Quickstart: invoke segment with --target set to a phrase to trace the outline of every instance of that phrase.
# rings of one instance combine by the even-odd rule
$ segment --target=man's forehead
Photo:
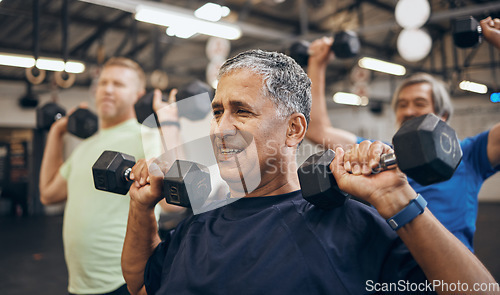
[[[433,101],[432,100],[432,87],[429,83],[423,82],[421,83],[417,83],[408,85],[402,88],[399,92],[398,96],[398,100],[407,100],[424,99]]]

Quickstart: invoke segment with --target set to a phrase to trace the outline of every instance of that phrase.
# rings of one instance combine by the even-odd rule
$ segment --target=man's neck
[[[230,188],[231,196],[232,198],[251,197],[256,197],[271,196],[280,195],[288,193],[295,191],[300,190],[300,186],[298,178],[296,171],[295,173],[288,173],[272,179],[268,181],[262,181],[258,187],[252,191],[243,192],[240,190],[234,190]]]

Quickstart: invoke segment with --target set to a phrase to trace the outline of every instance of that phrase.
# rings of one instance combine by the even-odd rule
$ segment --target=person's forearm
[[[398,230],[399,235],[410,251],[426,275],[428,281],[434,285],[438,294],[450,294],[453,292],[446,292],[446,288],[440,289],[444,284],[451,285],[461,284],[469,287],[469,292],[464,292],[464,294],[500,294],[495,287],[495,280],[488,271],[472,252],[471,252],[436,219],[427,208],[425,212],[417,217],[405,226]],[[472,289],[479,284],[491,286],[483,292]]]
[[[65,132],[53,124],[49,132],[47,138],[40,170],[39,185],[41,202],[47,204],[56,202],[60,200],[53,200],[53,195],[50,191],[50,185],[54,180],[63,162],[63,147],[64,149],[63,139]]]
[[[145,208],[131,199],[126,235],[123,248],[122,257],[122,267],[123,275],[130,291],[133,295],[144,291],[144,273],[147,262],[154,250],[160,242],[158,234],[157,223],[154,212],[154,208]]]
[[[356,143],[356,137],[353,133],[333,127],[328,116],[325,93],[325,79],[326,65],[320,64],[310,63],[308,67],[308,75],[312,83],[311,87],[312,103],[310,119],[311,118],[306,136],[310,140],[316,144],[319,144],[332,149],[339,145],[354,144]]]
[[[424,272],[428,280],[431,284],[435,283],[436,291],[440,294],[450,294],[439,288],[439,284],[455,285],[462,282],[472,288],[474,284],[495,283],[494,279],[488,271],[469,249],[465,246],[438,221],[427,208],[422,213],[396,231]],[[387,220],[405,208],[417,195],[408,184],[397,187],[393,187],[389,190],[377,192],[373,197],[373,204],[381,216]],[[498,291],[489,289],[485,294],[499,294],[492,291]],[[468,294],[484,294],[479,292],[464,292]]]

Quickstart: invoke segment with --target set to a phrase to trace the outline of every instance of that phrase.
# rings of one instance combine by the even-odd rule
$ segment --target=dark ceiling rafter
[[[131,16],[131,14],[127,12],[121,12],[119,15],[110,21],[99,25],[92,35],[73,48],[70,53],[71,56],[87,56],[86,54],[91,45],[104,35],[108,30],[111,27],[115,24],[122,22],[125,19]]]

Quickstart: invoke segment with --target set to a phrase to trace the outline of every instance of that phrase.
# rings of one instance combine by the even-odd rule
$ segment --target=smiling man
[[[414,203],[417,196],[399,170],[384,171],[375,175],[356,175],[344,169],[344,151],[339,149],[331,168],[341,189],[372,203],[377,210],[350,199],[345,205],[326,212],[310,204],[302,198],[297,174],[296,151],[306,132],[311,102],[310,82],[303,70],[290,57],[277,53],[253,50],[244,52],[229,60],[221,67],[217,89],[214,99],[211,135],[222,176],[229,183],[231,194],[244,197],[226,206],[193,216],[183,222],[162,241],[158,237],[153,208],[162,198],[163,169],[153,162],[148,169],[142,162],[131,169],[134,175],[148,175],[149,183],[135,183],[130,190],[130,211],[122,257],[122,267],[130,292],[137,294],[364,294],[379,283],[395,283],[400,281],[425,284],[424,270],[429,282],[434,280],[445,283],[495,283],[492,277],[472,253],[457,240],[436,220],[425,206],[395,233],[384,221]],[[384,153],[391,149],[379,142],[372,144],[366,141],[346,158],[353,164],[368,156],[376,160]],[[255,189],[243,191],[232,184],[240,179],[240,174],[259,175],[259,182]],[[252,134],[249,146],[247,134]]]
[[[446,181],[426,186],[422,186],[412,179],[408,179],[412,187],[426,198],[433,213],[443,224],[450,231],[472,251],[478,208],[478,195],[482,185],[485,180],[500,170],[500,122],[487,130],[472,137],[466,138],[460,142],[463,153],[463,158],[452,178]],[[327,113],[325,94],[325,75],[328,62],[331,58],[330,48],[332,40],[328,38],[321,38],[313,42],[310,47],[311,54],[309,59],[308,72],[312,82],[312,98],[311,123],[306,136],[312,142],[332,149],[339,145],[352,145],[365,140],[348,131],[332,126]],[[431,113],[445,121],[449,120],[453,112],[453,106],[447,90],[443,82],[426,73],[416,73],[403,80],[393,94],[392,103],[398,129],[406,121],[412,118]]]

